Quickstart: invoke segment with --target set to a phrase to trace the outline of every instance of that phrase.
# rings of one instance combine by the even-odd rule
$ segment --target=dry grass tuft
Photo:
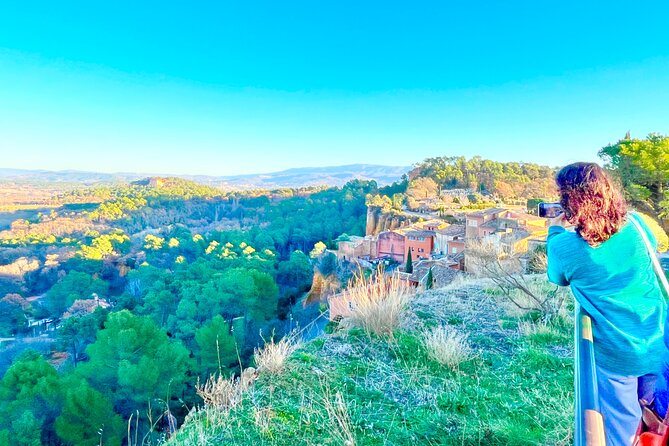
[[[555,330],[549,325],[545,322],[541,322],[521,321],[518,325],[518,329],[521,334],[528,337],[536,335],[550,335],[555,333]]]
[[[275,413],[273,409],[269,408],[260,409],[255,407],[254,412],[254,421],[257,428],[264,434],[270,433],[270,428],[272,421],[275,417]]]
[[[256,348],[254,351],[254,359],[259,373],[266,373],[275,375],[281,373],[284,369],[287,358],[300,346],[300,340],[294,335],[289,335],[282,338],[279,342],[275,342],[273,338],[260,349]]]
[[[347,405],[341,392],[337,392],[333,395],[327,385],[323,390],[323,397],[322,402],[331,423],[333,424],[332,435],[337,441],[337,443],[346,446],[356,446],[357,442],[354,434],[351,420]]]
[[[221,375],[211,375],[202,386],[198,380],[196,387],[196,392],[203,400],[206,407],[227,411],[237,406],[241,401],[244,392],[251,386],[257,375],[257,371],[254,368],[250,367],[243,371],[240,377],[236,378],[232,376],[226,379]]]
[[[415,293],[415,289],[407,282],[400,279],[398,274],[387,275],[379,270],[373,277],[367,278],[361,275],[356,275],[342,295],[343,299],[349,302],[352,310],[352,315],[344,320],[344,326],[351,325],[363,328],[368,335],[387,335],[392,336],[394,331],[399,328],[404,314],[407,310],[410,298]]]
[[[211,375],[203,385],[198,382],[196,386],[196,392],[204,401],[206,407],[210,407],[224,410],[228,410],[236,406],[239,402],[241,398],[241,391],[237,381],[234,376],[226,379],[221,376]]]
[[[472,351],[468,341],[467,335],[458,333],[451,327],[436,327],[423,333],[423,342],[429,357],[440,364],[445,365],[454,370],[458,369],[459,365],[472,357]]]

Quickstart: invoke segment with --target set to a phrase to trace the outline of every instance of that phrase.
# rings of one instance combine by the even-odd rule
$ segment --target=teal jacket
[[[593,336],[596,363],[604,368],[620,375],[635,376],[659,372],[666,350],[663,339],[667,305],[652,265],[650,256],[642,238],[636,227],[628,220],[621,229],[608,240],[595,247],[591,246],[576,233],[557,226],[550,226],[547,239],[548,267],[548,277],[551,282],[563,286],[569,285],[576,299],[593,320]],[[634,218],[641,223],[655,249],[657,245],[655,237],[639,216],[630,212],[626,218]]]

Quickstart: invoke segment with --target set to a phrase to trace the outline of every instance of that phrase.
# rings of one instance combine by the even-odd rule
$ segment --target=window
[[[457,249],[456,247],[452,247],[451,250],[451,254],[457,254]]]
[[[348,301],[348,306],[350,311],[353,311],[354,309],[354,307],[351,301]]]
[[[478,221],[476,220],[470,219],[472,220],[467,220],[467,225],[471,227],[477,227],[478,225]]]

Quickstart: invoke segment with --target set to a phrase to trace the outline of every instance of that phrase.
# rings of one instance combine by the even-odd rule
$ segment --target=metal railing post
[[[600,412],[592,330],[592,320],[577,304],[575,326],[575,398],[576,420],[574,446],[606,446],[603,418]]]

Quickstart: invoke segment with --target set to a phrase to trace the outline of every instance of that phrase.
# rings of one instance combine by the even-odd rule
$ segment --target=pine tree
[[[432,268],[430,268],[428,274],[426,278],[425,288],[429,290],[430,289],[432,289],[434,284],[434,280],[432,270]]]
[[[410,274],[413,273],[413,269],[412,258],[411,250],[409,250],[408,253],[405,269],[405,272]]]

